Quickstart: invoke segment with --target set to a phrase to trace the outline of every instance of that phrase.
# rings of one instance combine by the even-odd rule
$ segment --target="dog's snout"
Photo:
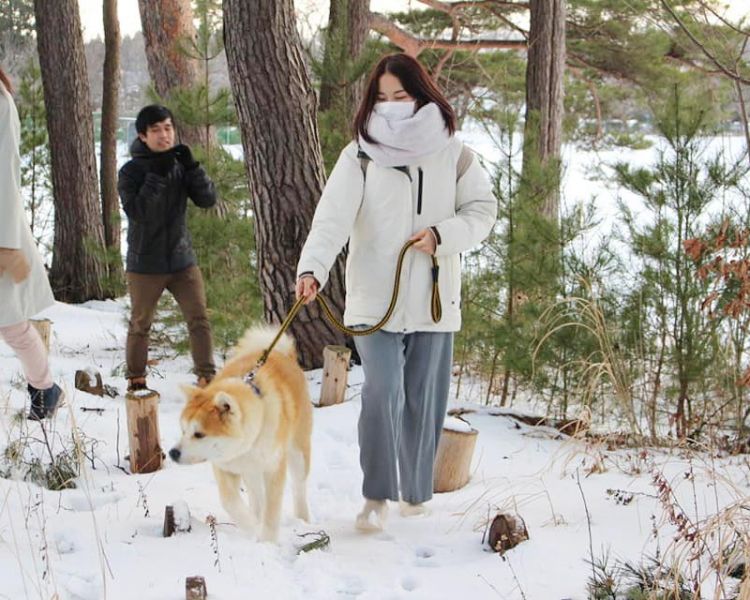
[[[172,460],[178,463],[181,455],[181,451],[176,446],[169,451],[169,455]]]

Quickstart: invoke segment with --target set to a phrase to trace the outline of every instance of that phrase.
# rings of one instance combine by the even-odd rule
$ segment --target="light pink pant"
[[[48,389],[54,384],[50,374],[46,348],[39,334],[29,321],[5,327],[0,327],[0,336],[15,352],[21,362],[24,371],[29,384],[38,389]]]

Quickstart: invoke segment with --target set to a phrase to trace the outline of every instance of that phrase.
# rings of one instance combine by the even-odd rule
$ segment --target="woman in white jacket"
[[[416,241],[404,260],[400,292],[393,315],[378,333],[354,338],[365,375],[359,424],[360,458],[365,504],[355,523],[360,530],[382,529],[387,510],[387,500],[400,501],[402,515],[425,514],[424,502],[432,498],[434,458],[445,415],[450,381],[453,335],[460,327],[460,253],[478,245],[490,232],[496,219],[496,202],[487,174],[454,134],[457,126],[454,111],[421,65],[408,55],[394,54],[383,58],[370,75],[354,125],[355,140],[342,151],[322,194],[298,266],[297,295],[310,302],[325,285],[329,271],[342,247],[349,241],[346,275],[345,325],[352,327],[371,326],[383,318],[389,304],[399,251],[407,240]],[[431,309],[432,255],[439,261],[438,286],[443,312],[439,318]]]
[[[39,255],[24,213],[21,195],[19,146],[20,138],[20,125],[16,108],[11,95],[11,83],[0,67],[0,216],[0,314],[0,335],[16,353],[20,360],[27,378],[31,404],[28,419],[37,420],[53,416],[63,391],[52,381],[49,370],[47,353],[39,334],[27,319],[53,304],[54,300],[43,264]]]

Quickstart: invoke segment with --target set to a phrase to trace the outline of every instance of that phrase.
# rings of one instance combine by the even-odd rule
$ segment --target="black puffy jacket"
[[[186,221],[187,201],[188,196],[198,207],[207,208],[216,204],[215,186],[201,166],[187,170],[176,159],[164,177],[151,171],[155,154],[140,139],[136,139],[131,146],[132,159],[120,169],[118,180],[118,191],[129,222],[128,231],[127,271],[148,274],[175,273],[197,263]],[[164,153],[159,153],[158,157],[164,158]]]

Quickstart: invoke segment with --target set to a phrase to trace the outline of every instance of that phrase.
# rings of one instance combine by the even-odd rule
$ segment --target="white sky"
[[[102,0],[79,0],[85,39],[91,39],[102,35]],[[118,9],[122,36],[131,35],[140,29],[140,18],[137,0],[118,0]],[[371,10],[380,12],[406,10],[411,7],[424,6],[415,0],[371,0]],[[327,14],[329,2],[325,0],[294,0],[297,8],[306,13],[317,13],[319,21],[323,22]],[[729,10],[728,14],[732,19],[750,15],[750,7],[749,0],[726,0]]]

